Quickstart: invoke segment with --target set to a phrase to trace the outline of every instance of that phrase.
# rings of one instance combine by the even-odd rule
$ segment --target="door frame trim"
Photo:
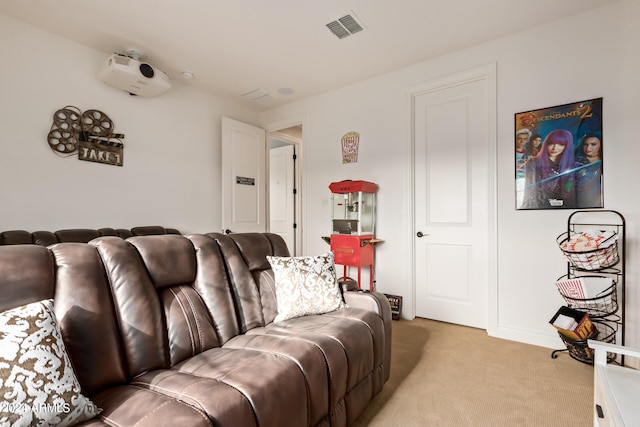
[[[487,333],[491,336],[496,336],[498,331],[498,311],[497,238],[497,109],[497,86],[496,82],[497,74],[496,62],[462,71],[414,85],[408,88],[407,93],[408,110],[409,114],[408,121],[410,144],[410,164],[408,181],[410,182],[410,196],[409,204],[411,243],[410,269],[411,275],[411,301],[409,317],[414,319],[416,308],[415,235],[416,231],[415,220],[415,145],[414,122],[414,106],[416,97],[433,92],[481,80],[486,81],[487,90],[488,128],[488,165],[489,173],[487,190],[489,195],[488,229],[487,292],[486,306],[487,320]]]
[[[304,232],[304,228],[306,221],[304,205],[304,198],[306,193],[304,177],[305,169],[304,143],[306,130],[308,127],[308,121],[304,118],[294,118],[267,123],[264,127],[266,131],[266,141],[272,133],[277,133],[281,130],[300,125],[303,133],[301,140],[287,135],[288,140],[286,141],[296,145],[296,168],[295,175],[297,191],[296,208],[296,214],[294,220],[297,225],[296,232],[297,250],[298,254],[307,253],[306,241]],[[269,199],[269,195],[267,190],[267,214],[269,211],[268,203]],[[269,166],[269,154],[267,149],[267,169]],[[267,223],[270,223],[268,218]]]
[[[271,176],[272,156],[271,157],[273,148],[270,147],[271,140],[275,140],[286,143],[288,146],[293,148],[293,155],[295,155],[295,160],[288,159],[294,162],[293,167],[293,185],[295,192],[294,194],[288,194],[293,197],[294,203],[292,207],[294,212],[293,221],[295,228],[293,231],[293,247],[289,247],[291,256],[299,256],[301,243],[299,230],[300,218],[299,212],[300,208],[300,198],[301,194],[300,185],[300,174],[298,160],[298,156],[302,139],[288,135],[279,131],[267,132],[268,147],[267,148],[267,175]],[[268,228],[270,232],[274,232],[271,228],[271,204],[272,200],[271,193],[271,185],[267,185],[267,216]]]

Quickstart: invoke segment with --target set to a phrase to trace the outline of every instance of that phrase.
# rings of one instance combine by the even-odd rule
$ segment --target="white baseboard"
[[[566,348],[564,344],[556,332],[552,330],[547,334],[502,326],[498,326],[496,330],[496,334],[490,335],[499,338],[544,347],[551,349],[561,349]]]
[[[552,350],[566,349],[565,345],[556,332],[553,330],[548,334],[544,334],[537,332],[523,330],[509,327],[499,326],[495,335],[489,334],[497,338],[505,339],[532,345],[548,348]],[[640,370],[640,359],[632,358],[629,357],[625,359],[625,366],[638,370]]]

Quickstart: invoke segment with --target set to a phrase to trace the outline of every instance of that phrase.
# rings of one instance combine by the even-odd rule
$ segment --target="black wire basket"
[[[590,271],[599,270],[613,266],[619,262],[618,242],[617,241],[618,236],[615,232],[609,237],[600,243],[598,248],[584,251],[574,251],[564,248],[563,245],[574,235],[579,233],[570,234],[566,232],[558,236],[556,240],[565,258],[577,269]]]
[[[617,324],[611,322],[593,321],[595,329],[590,336],[582,340],[575,340],[562,334],[561,332],[557,332],[566,346],[571,357],[583,363],[589,364],[593,364],[594,350],[588,346],[588,340],[590,339],[608,343],[614,344],[617,331]],[[607,361],[610,362],[616,359],[616,353],[607,353]]]
[[[618,298],[617,285],[616,281],[612,278],[601,276],[587,276],[581,277],[579,276],[575,279],[588,278],[606,278],[612,280],[612,285],[607,288],[592,298],[577,298],[566,293],[563,289],[559,288],[559,292],[566,302],[568,307],[587,312],[591,318],[604,317],[618,312]],[[559,280],[566,278],[563,275]]]

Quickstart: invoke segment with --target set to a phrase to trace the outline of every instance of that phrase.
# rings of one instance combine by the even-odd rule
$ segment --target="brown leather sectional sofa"
[[[0,249],[0,311],[53,297],[56,317],[83,394],[89,397],[103,412],[82,426],[347,426],[356,419],[389,378],[390,357],[391,315],[387,299],[380,293],[344,292],[344,298],[349,307],[325,314],[300,317],[273,324],[277,311],[273,277],[266,255],[288,256],[287,246],[279,236],[267,233],[183,235],[164,231],[125,239],[116,235],[98,236],[88,243],[10,244],[5,234]]]

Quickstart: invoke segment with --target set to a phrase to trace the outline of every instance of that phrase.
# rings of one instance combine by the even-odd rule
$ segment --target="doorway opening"
[[[269,202],[268,217],[269,231],[282,237],[285,241],[290,252],[294,256],[300,255],[302,245],[301,208],[300,173],[299,159],[303,137],[302,124],[268,132],[268,153],[269,185],[268,198]]]

